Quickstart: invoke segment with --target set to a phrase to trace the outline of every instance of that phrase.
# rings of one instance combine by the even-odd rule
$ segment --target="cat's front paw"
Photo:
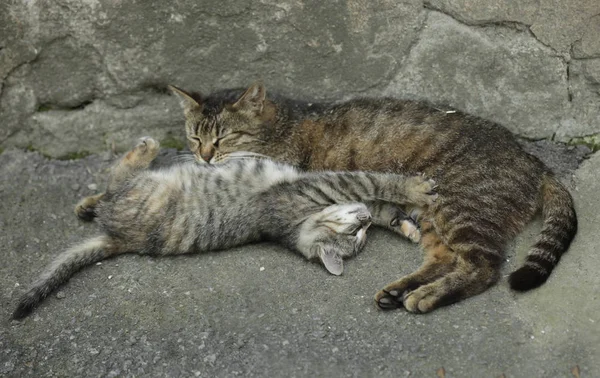
[[[434,180],[421,176],[413,176],[415,177],[408,178],[406,182],[406,194],[409,202],[418,206],[430,206],[438,199],[438,195],[436,191],[437,186]]]

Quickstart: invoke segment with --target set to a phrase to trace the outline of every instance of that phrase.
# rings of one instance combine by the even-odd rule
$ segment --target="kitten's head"
[[[319,259],[330,273],[340,275],[343,271],[343,258],[356,254],[363,248],[366,242],[366,232],[371,223],[371,215],[366,206],[360,202],[351,204],[331,205],[319,212],[312,215],[302,224],[297,242],[297,248],[310,259]]]
[[[226,158],[229,153],[243,151],[252,151],[254,155],[267,152],[266,148],[268,144],[264,137],[266,124],[274,122],[276,114],[276,108],[274,104],[266,100],[266,91],[263,83],[257,82],[245,91],[241,90],[231,90],[219,92],[207,97],[202,96],[196,93],[190,93],[173,86],[168,86],[180,99],[184,111],[186,123],[186,134],[189,148],[200,162],[214,163]]]

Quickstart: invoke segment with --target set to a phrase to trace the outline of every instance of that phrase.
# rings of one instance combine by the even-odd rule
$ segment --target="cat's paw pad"
[[[375,297],[375,301],[379,309],[384,310],[392,310],[397,309],[403,307],[402,296],[398,291],[394,290],[389,291],[384,289],[377,293]]]
[[[426,178],[427,177],[421,175],[419,176],[415,176],[408,179],[406,184],[407,194],[409,201],[419,206],[428,206],[433,204],[438,199],[438,195],[436,191],[437,187],[434,180]]]

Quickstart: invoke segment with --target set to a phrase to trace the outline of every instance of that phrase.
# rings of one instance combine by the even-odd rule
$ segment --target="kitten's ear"
[[[233,106],[235,108],[242,110],[254,112],[257,115],[261,114],[263,109],[266,96],[266,90],[264,85],[261,81],[257,81],[249,87]]]
[[[185,112],[200,110],[202,109],[202,102],[198,98],[198,96],[194,96],[191,94],[179,88],[172,85],[168,85],[168,88],[175,94],[179,97],[181,105]]]
[[[343,260],[337,253],[333,248],[326,248],[320,244],[318,244],[312,247],[316,249],[316,254],[321,260],[327,270],[332,274],[337,275],[341,275],[344,269],[343,264]]]

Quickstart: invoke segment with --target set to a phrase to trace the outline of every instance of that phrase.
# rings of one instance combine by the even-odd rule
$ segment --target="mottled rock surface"
[[[175,3],[56,0],[3,2],[0,7],[0,147],[30,148],[53,158],[98,152],[114,147],[122,151],[131,139],[148,133],[160,139],[182,139],[181,115],[176,102],[164,89],[167,82],[203,91],[245,85],[262,77],[270,90],[311,99],[338,99],[364,95],[390,95],[424,99],[453,106],[501,122],[520,135],[532,138],[552,138],[563,141],[600,134],[600,46],[597,38],[600,25],[600,3],[596,0],[560,1],[437,0],[377,1],[354,0],[329,2],[288,0],[236,1],[179,1]]]

